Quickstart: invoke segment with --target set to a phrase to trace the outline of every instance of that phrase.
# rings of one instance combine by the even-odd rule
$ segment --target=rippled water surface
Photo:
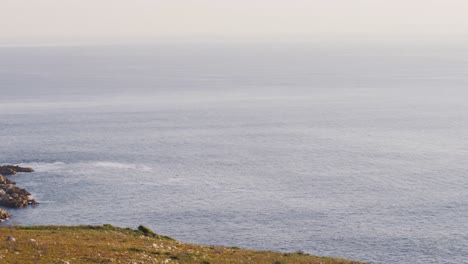
[[[110,224],[133,227],[142,224],[183,241],[285,251],[303,250],[312,254],[336,256],[379,263],[463,263],[468,261],[468,76],[468,52],[440,54],[437,50],[420,51],[392,50],[385,52],[376,50],[274,47],[263,48],[246,46],[220,47],[197,45],[189,48],[182,46],[133,47],[0,48],[0,163],[17,163],[35,168],[36,173],[13,176],[18,184],[29,190],[40,203],[37,207],[11,211],[13,223],[25,225],[54,224]]]

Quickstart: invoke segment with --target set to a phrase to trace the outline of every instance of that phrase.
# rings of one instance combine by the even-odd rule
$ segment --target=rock
[[[2,167],[6,167],[16,172],[20,172],[29,173],[34,172],[34,170],[32,168],[16,166],[14,165],[6,165]]]
[[[29,199],[29,197],[30,193],[24,189],[15,186],[11,184],[3,184],[5,185],[0,185],[0,190],[4,190],[0,196],[0,205],[6,207],[17,208],[26,206],[30,204],[34,204],[38,203],[34,200]]]
[[[17,183],[13,181],[8,178],[7,178],[0,174],[0,184],[15,184]]]
[[[12,216],[5,210],[0,209],[0,220],[6,220],[10,218]]]
[[[4,166],[0,166],[0,174],[5,175],[12,175],[16,174],[16,171],[13,170],[9,168]]]
[[[15,242],[16,240],[14,237],[10,236],[8,236],[7,239],[7,241],[10,241]]]
[[[7,184],[5,185],[0,185],[0,189],[3,189],[6,193],[11,195],[15,193],[20,195],[24,195],[28,196],[31,195],[29,192],[24,189],[18,187],[12,184]]]
[[[29,240],[32,245],[35,246],[39,246],[39,245],[35,239],[31,239]]]
[[[8,195],[4,195],[0,201],[0,205],[7,207],[13,208],[17,208],[26,206],[28,203],[29,202],[25,199],[19,198],[14,198]]]
[[[31,168],[23,167],[12,165],[3,165],[5,166],[0,166],[0,174],[7,175],[13,175],[17,173],[18,172],[22,172],[29,173],[35,171]]]

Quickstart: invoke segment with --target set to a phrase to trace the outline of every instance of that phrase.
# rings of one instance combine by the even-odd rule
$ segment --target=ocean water
[[[133,228],[141,224],[185,242],[285,251],[302,250],[311,254],[341,257],[377,263],[468,263],[468,50],[441,47],[428,49],[387,47],[371,48],[307,45],[244,45],[176,45],[0,48],[0,163],[13,163],[33,167],[36,173],[13,176],[18,185],[29,190],[40,203],[37,207],[9,211],[14,215],[9,224],[34,225],[57,224],[111,224]]]

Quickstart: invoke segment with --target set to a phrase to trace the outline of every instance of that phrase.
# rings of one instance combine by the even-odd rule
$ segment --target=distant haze
[[[5,45],[19,43],[26,44],[92,42],[121,41],[149,41],[163,39],[248,39],[263,39],[286,40],[294,39],[318,41],[407,41],[431,41],[459,43],[467,40],[468,32],[468,1],[464,0],[293,0],[240,0],[236,1],[218,0],[38,0],[31,1],[19,0],[0,0],[0,44]]]

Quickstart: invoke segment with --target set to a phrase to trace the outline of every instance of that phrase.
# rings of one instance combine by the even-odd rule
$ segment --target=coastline
[[[102,226],[17,226],[12,225],[0,226],[0,262],[5,261],[9,263],[53,263],[68,264],[77,262],[82,263],[199,263],[207,264],[214,263],[268,263],[281,264],[285,263],[332,264],[354,264],[363,263],[344,259],[313,256],[303,252],[287,253],[242,249],[235,247],[207,246],[182,243],[166,236],[158,235],[148,228],[140,226],[135,230],[128,228],[121,228],[106,224]],[[13,165],[2,165],[0,171],[0,206],[10,208],[21,208],[39,203],[30,197],[31,193],[26,190],[16,186],[16,182],[4,176],[12,176],[18,173],[30,173],[35,171],[31,168],[26,168]],[[11,216],[6,210],[0,208],[0,223],[8,221]]]

